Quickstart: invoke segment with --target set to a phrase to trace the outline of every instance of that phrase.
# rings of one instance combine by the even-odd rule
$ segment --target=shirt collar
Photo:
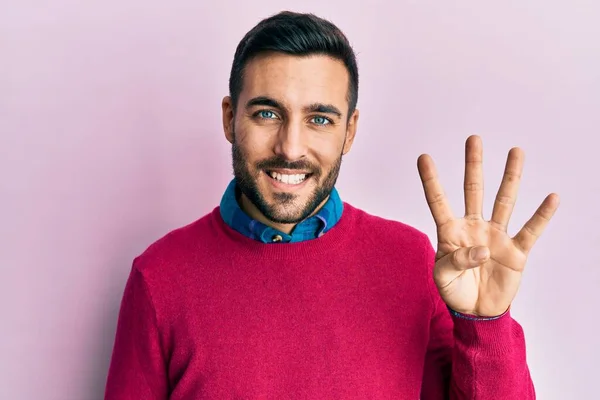
[[[298,242],[317,238],[323,235],[335,225],[341,217],[343,209],[343,203],[336,188],[333,189],[327,201],[321,209],[313,216],[296,225],[291,234],[287,234],[253,219],[242,210],[238,203],[239,193],[235,179],[232,179],[225,191],[222,197],[220,205],[220,212],[223,219],[231,228],[250,238],[266,243],[271,243],[276,242],[285,243]]]

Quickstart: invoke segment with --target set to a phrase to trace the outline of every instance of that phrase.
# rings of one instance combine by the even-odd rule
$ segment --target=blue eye
[[[326,118],[321,116],[317,116],[313,118],[313,122],[318,125],[326,125],[330,123],[330,121]]]
[[[269,110],[261,110],[260,112],[259,110],[259,115],[261,118],[270,119],[276,118],[276,117],[275,113]]]

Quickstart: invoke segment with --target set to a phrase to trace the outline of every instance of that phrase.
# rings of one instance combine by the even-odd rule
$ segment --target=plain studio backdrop
[[[232,176],[230,148],[222,133],[220,101],[227,92],[227,81],[236,45],[246,31],[263,18],[282,10],[309,11],[332,20],[346,32],[358,55],[361,84],[358,104],[361,112],[357,141],[343,164],[338,186],[343,199],[369,212],[411,224],[435,239],[435,227],[425,201],[415,163],[420,153],[432,154],[456,214],[463,213],[464,140],[473,133],[483,136],[486,214],[488,218],[509,148],[520,145],[526,152],[525,171],[510,229],[514,235],[550,191],[561,194],[561,206],[532,253],[512,313],[525,329],[529,363],[540,400],[596,399],[600,360],[599,340],[600,238],[597,226],[600,214],[600,140],[600,6],[594,1],[378,1],[354,3],[343,0],[246,2],[174,0],[167,2],[133,0],[84,2],[69,0],[43,1],[0,1],[0,398],[14,400],[101,400],[113,343],[119,305],[132,259],[160,236],[213,210]]]

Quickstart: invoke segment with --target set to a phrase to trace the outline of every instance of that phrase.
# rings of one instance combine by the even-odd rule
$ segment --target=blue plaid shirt
[[[275,242],[284,243],[298,242],[317,238],[321,236],[334,226],[338,222],[341,217],[343,209],[343,204],[336,189],[333,189],[328,200],[318,213],[296,225],[291,234],[287,234],[264,224],[251,218],[241,209],[237,200],[238,197],[235,178],[229,184],[222,198],[220,205],[220,213],[225,222],[233,229],[253,239],[266,243],[271,243]]]

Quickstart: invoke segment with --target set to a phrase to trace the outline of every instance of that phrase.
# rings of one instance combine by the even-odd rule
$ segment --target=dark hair
[[[311,13],[299,13],[287,11],[283,11],[261,21],[245,35],[238,45],[235,53],[229,81],[229,90],[234,110],[236,109],[239,96],[242,90],[244,68],[249,61],[260,54],[270,52],[276,52],[300,56],[306,56],[316,54],[327,55],[343,62],[348,70],[350,80],[348,91],[349,117],[355,109],[358,99],[358,69],[355,54],[343,32],[334,24]]]

